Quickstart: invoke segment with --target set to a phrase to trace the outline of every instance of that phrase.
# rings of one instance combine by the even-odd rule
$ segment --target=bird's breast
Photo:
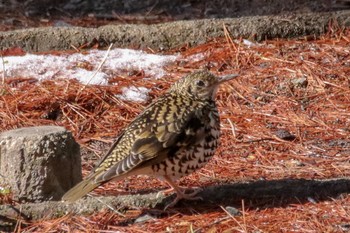
[[[174,155],[166,157],[166,159],[152,166],[153,175],[158,176],[163,176],[165,175],[175,180],[191,173],[199,169],[205,165],[212,157],[215,153],[217,146],[218,148],[220,133],[220,126],[219,115],[217,110],[215,106],[212,106],[206,110],[202,112],[202,118],[204,130],[202,130],[204,133],[200,140],[196,141],[195,143],[179,149]]]

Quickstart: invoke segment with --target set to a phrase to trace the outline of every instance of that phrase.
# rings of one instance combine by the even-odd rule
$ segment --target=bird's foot
[[[183,190],[185,195],[189,196],[190,197],[194,197],[204,189],[197,187],[195,188],[184,188]],[[186,191],[191,191],[187,194],[186,195]]]
[[[174,191],[174,188],[170,188],[168,189],[162,190],[157,193],[156,198],[157,198],[161,195],[168,195]]]
[[[178,195],[176,197],[170,204],[166,205],[167,206],[163,209],[165,210],[171,207],[173,207],[181,200],[203,200],[202,197],[196,195],[203,190],[199,188],[198,188],[194,189],[192,189],[193,191],[189,193],[186,193],[187,190],[190,190],[188,189],[177,190],[179,191],[175,193]]]
[[[200,188],[188,188],[180,186],[178,186],[179,191],[189,196],[194,196],[198,194],[198,193],[202,191],[202,189]],[[156,196],[156,198],[159,198],[160,195],[168,195],[175,191],[176,193],[176,190],[175,189],[171,187],[171,188],[159,191]],[[190,191],[190,193],[186,194],[186,192],[187,192]]]

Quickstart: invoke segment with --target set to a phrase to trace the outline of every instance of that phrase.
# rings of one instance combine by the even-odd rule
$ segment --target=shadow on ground
[[[246,208],[255,209],[262,209],[280,207],[285,207],[291,204],[300,204],[308,202],[319,202],[336,198],[339,198],[342,194],[346,194],[350,193],[350,179],[343,179],[321,180],[291,179],[287,179],[267,181],[258,181],[247,183],[232,184],[218,185],[207,187],[197,195],[202,197],[204,201],[181,201],[174,209],[170,209],[167,213],[162,211],[166,204],[171,202],[175,195],[167,197],[153,209],[145,210],[140,216],[147,214],[157,217],[168,214],[171,210],[185,214],[191,214],[194,208],[196,213],[206,213],[216,211],[221,206],[229,206],[241,209],[243,199]]]
[[[283,180],[261,181],[257,181],[249,183],[232,184],[213,186],[207,188],[199,194],[206,202],[217,205],[241,205],[241,200],[244,199],[246,203],[250,203],[251,207],[265,207],[269,208],[285,206],[289,204],[296,203],[308,202],[310,198],[319,201],[331,198],[335,198],[344,193],[350,193],[350,179],[318,180],[294,179],[281,179]]]
[[[38,220],[43,218],[47,219],[60,217],[68,213],[72,214],[85,215],[92,214],[111,206],[119,210],[134,208],[141,208],[145,210],[137,217],[133,219],[128,218],[118,224],[123,225],[131,224],[137,219],[142,216],[147,215],[158,218],[175,213],[180,213],[188,215],[195,213],[209,213],[217,210],[222,206],[224,207],[229,206],[241,209],[243,199],[246,208],[253,209],[262,209],[278,207],[284,207],[294,203],[317,202],[337,198],[342,194],[346,194],[350,193],[350,179],[342,178],[343,179],[321,180],[291,179],[287,179],[267,181],[258,181],[246,183],[216,185],[203,188],[198,195],[202,197],[203,201],[182,201],[173,208],[164,211],[163,208],[173,200],[174,195],[164,197],[163,195],[157,196],[157,191],[149,189],[150,193],[145,190],[133,195],[101,196],[94,197],[90,196],[79,200],[73,203],[69,203],[58,201],[51,201],[39,203],[25,203],[18,206],[8,205],[0,205],[0,230],[10,229],[14,227],[18,219],[27,220]]]

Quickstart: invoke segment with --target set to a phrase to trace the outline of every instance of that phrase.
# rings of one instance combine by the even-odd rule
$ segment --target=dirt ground
[[[180,185],[191,187],[201,187],[203,201],[183,202],[174,208],[166,211],[162,208],[171,197],[160,199],[158,204],[143,202],[167,186],[150,177],[134,177],[121,182],[108,184],[93,193],[99,196],[138,196],[138,201],[116,206],[112,209],[106,205],[100,205],[102,209],[85,215],[62,212],[48,219],[51,212],[41,211],[41,216],[31,219],[24,216],[8,216],[0,214],[0,230],[23,232],[188,232],[348,232],[350,228],[350,139],[350,56],[350,30],[330,24],[327,34],[295,39],[274,39],[257,42],[233,38],[228,33],[222,38],[210,38],[200,45],[191,46],[185,44],[163,52],[178,53],[188,60],[167,67],[168,76],[158,80],[144,79],[142,71],[117,75],[109,86],[87,86],[82,93],[77,94],[76,90],[81,89],[83,85],[73,80],[48,80],[41,83],[33,82],[25,77],[9,77],[5,82],[0,101],[0,131],[19,127],[46,124],[62,125],[71,130],[83,149],[83,168],[85,176],[92,169],[93,165],[113,141],[114,136],[138,114],[145,104],[118,100],[114,96],[132,80],[133,85],[151,88],[150,99],[156,98],[176,79],[194,70],[206,68],[215,73],[240,73],[241,77],[220,89],[217,99],[221,115],[222,143],[216,155],[205,168],[181,180]],[[327,13],[348,8],[347,1],[283,1],[233,1],[225,7],[226,1],[164,1],[162,5],[157,1],[106,1],[102,4],[95,1],[70,1],[40,1],[33,7],[33,1],[11,1],[11,8],[1,2],[0,7],[2,11],[0,27],[3,32],[30,27],[52,26],[58,23],[79,26],[100,26],[105,24],[144,23],[150,24],[183,19],[195,19],[225,17],[256,16],[275,14],[286,15],[304,13]],[[8,208],[26,211],[26,206],[13,201],[10,196],[1,195],[1,209]],[[14,48],[7,53],[16,53]]]

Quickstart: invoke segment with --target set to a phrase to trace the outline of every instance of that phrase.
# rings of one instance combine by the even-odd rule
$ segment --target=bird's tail
[[[92,178],[88,178],[88,179],[82,181],[69,190],[68,192],[63,195],[62,200],[64,201],[73,202],[79,199],[84,196],[88,193],[96,188],[102,184],[99,182],[94,182],[96,181]]]

